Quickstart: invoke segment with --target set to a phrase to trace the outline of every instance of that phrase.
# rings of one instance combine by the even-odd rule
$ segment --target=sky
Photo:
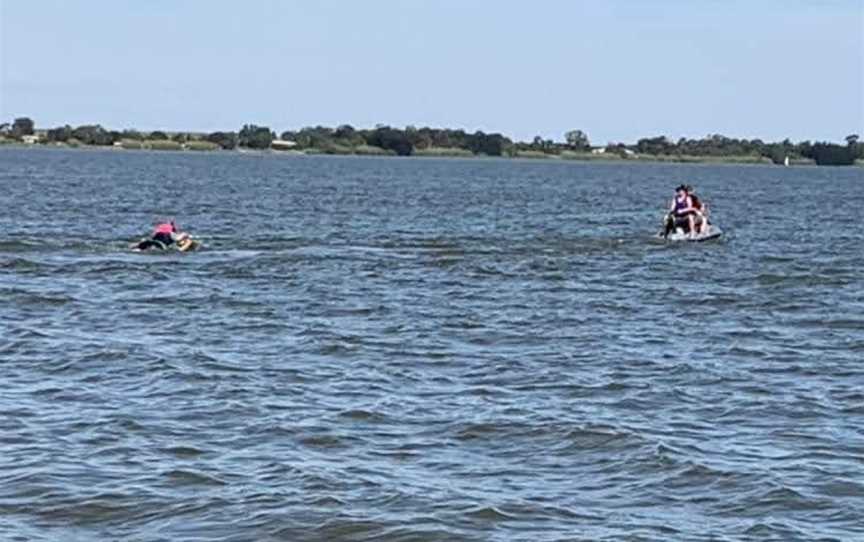
[[[111,129],[186,131],[238,130],[243,124],[267,125],[278,133],[311,125],[373,127],[378,124],[445,127],[498,132],[523,141],[539,136],[560,141],[567,130],[580,129],[597,145],[660,135],[697,138],[716,133],[746,138],[841,141],[852,132],[864,135],[864,0],[535,0],[247,0],[89,0],[85,3],[54,0],[0,0],[0,123],[27,115],[39,128],[97,123]]]

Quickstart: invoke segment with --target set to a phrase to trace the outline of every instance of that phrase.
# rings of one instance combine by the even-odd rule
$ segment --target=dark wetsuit
[[[173,244],[174,241],[171,234],[163,232],[158,232],[153,235],[152,239],[160,242],[167,246]]]

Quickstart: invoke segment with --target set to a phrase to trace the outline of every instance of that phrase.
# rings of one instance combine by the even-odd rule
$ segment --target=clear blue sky
[[[657,135],[701,137],[710,133],[775,140],[785,138],[841,141],[848,133],[864,134],[864,0],[609,0],[364,0],[185,0],[0,0],[0,120],[29,115],[39,127],[96,122],[113,129],[236,130],[244,123],[266,124],[278,132],[308,125],[424,125],[498,131],[523,140],[537,135],[558,140],[569,129],[583,129],[596,145]]]

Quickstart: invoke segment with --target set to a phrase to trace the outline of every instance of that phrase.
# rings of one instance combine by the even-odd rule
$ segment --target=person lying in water
[[[163,243],[164,245],[169,246],[174,243],[177,238],[178,233],[178,229],[173,218],[170,222],[157,224],[152,235],[152,239]]]
[[[666,237],[677,228],[683,228],[692,238],[698,234],[704,232],[707,227],[707,220],[703,212],[703,206],[701,202],[693,193],[692,187],[683,185],[676,187],[676,193],[671,202],[665,223],[665,228],[663,236]]]

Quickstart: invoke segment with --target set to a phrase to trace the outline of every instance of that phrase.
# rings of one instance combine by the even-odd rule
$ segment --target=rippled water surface
[[[3,149],[0,153],[0,539],[53,541],[508,540],[843,540],[864,540],[864,201],[863,169],[580,164],[482,160],[371,159]],[[718,242],[670,245],[651,239],[672,187],[685,181],[695,184],[728,234]],[[126,248],[161,216],[173,216],[207,245],[198,253],[136,254]]]

